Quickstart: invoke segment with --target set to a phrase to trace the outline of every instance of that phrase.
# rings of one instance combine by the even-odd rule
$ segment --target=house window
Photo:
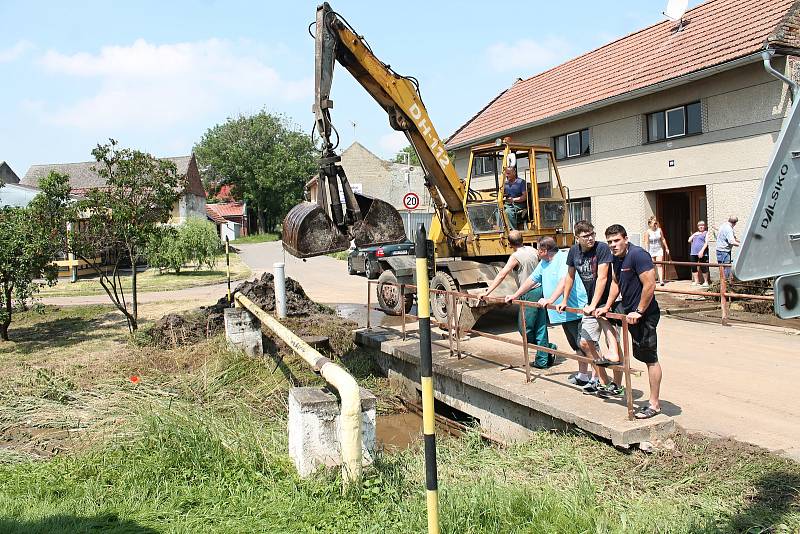
[[[554,143],[556,158],[558,160],[588,155],[590,154],[590,147],[591,141],[589,128],[580,131],[572,132],[554,137]]]
[[[655,142],[690,135],[694,135],[702,133],[702,126],[700,102],[695,102],[689,104],[653,113],[647,114],[647,132],[648,142]]]
[[[477,156],[473,158],[473,176],[487,175],[489,174],[494,175],[495,171],[495,163],[494,165],[495,158],[492,156]],[[501,167],[498,162],[497,169],[499,175]]]
[[[574,229],[574,225],[579,221],[584,220],[591,221],[591,202],[590,198],[581,198],[577,199],[572,199],[568,202],[568,206],[570,229]]]

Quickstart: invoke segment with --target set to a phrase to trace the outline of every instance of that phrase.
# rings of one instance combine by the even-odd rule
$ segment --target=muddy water
[[[394,452],[406,449],[412,446],[416,443],[422,443],[422,420],[420,416],[412,412],[379,415],[376,424],[376,439],[378,446],[387,452]]]

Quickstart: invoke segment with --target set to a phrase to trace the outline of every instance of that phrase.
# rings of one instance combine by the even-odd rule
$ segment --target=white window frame
[[[567,158],[581,156],[581,131],[571,132],[573,133],[566,134],[566,152]],[[570,136],[576,136],[578,140],[577,143],[578,149],[577,153],[570,153]]]
[[[667,139],[686,136],[686,106],[684,105],[673,108],[664,111],[665,117],[665,138]],[[682,132],[678,134],[669,135],[670,129],[670,118],[669,120],[670,112],[677,111],[678,110],[682,111]]]

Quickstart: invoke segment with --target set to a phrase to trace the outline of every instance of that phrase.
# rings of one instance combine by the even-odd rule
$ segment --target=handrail
[[[359,386],[353,377],[346,370],[322,355],[290,330],[241,293],[237,293],[234,301],[252,313],[291,348],[332,386],[337,390],[341,399],[340,424],[340,434],[343,480],[346,485],[360,480],[362,471],[361,399]]]
[[[471,334],[518,346],[522,345],[523,350],[525,377],[526,383],[530,382],[529,349],[539,350],[555,355],[592,364],[592,360],[584,356],[556,350],[549,347],[528,343],[523,327],[522,342],[473,329],[461,329],[453,311],[457,307],[456,302],[462,299],[480,300],[479,296],[463,292],[429,289],[429,293],[442,294],[450,301],[447,307],[448,315],[446,323],[442,323],[431,318],[431,322],[447,329],[451,355],[453,355],[453,335],[455,335],[456,345],[455,353],[458,358],[462,358],[460,346],[460,334]],[[629,328],[625,314],[607,312],[604,317],[621,321],[622,329],[622,353],[619,357],[625,382],[625,402],[629,421],[634,419],[633,401],[630,374],[635,373],[640,374],[639,370],[630,367],[631,355]],[[521,300],[514,300],[511,302],[520,305],[520,323],[524,326],[524,307],[533,307],[549,309],[555,309],[556,305],[542,305],[537,302],[532,302]],[[371,328],[369,313],[371,311],[370,288],[373,283],[377,286],[377,281],[367,279],[367,329]],[[414,284],[399,284],[384,282],[384,285],[389,285],[394,287],[418,289]],[[404,306],[402,306],[403,339],[405,339],[405,318],[413,315],[404,312]],[[585,315],[582,309],[565,307],[566,311],[581,315]],[[505,303],[504,299],[500,297],[484,297],[484,300]]]

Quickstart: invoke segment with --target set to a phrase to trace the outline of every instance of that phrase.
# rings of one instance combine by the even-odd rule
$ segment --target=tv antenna
[[[661,13],[664,15],[670,20],[679,23],[674,27],[673,31],[677,33],[677,32],[681,31],[685,24],[684,23],[683,17],[688,7],[688,0],[668,0],[666,10]]]

